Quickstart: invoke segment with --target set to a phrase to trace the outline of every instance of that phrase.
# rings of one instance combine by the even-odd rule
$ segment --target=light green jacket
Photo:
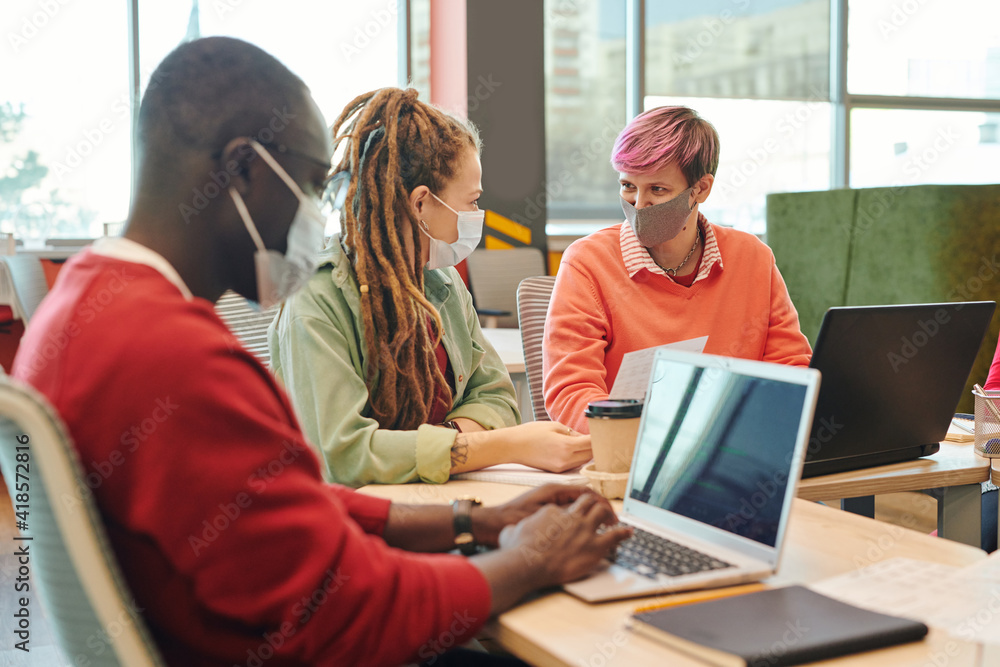
[[[368,370],[360,310],[359,289],[351,264],[335,238],[323,255],[321,267],[304,288],[284,303],[268,332],[272,369],[287,390],[308,440],[319,448],[328,480],[357,488],[368,483],[447,482],[451,470],[450,451],[456,436],[455,430],[424,424],[415,431],[382,430],[371,416],[370,396],[364,381]],[[424,271],[425,295],[440,313],[443,323],[443,344],[455,376],[454,404],[446,419],[468,418],[491,430],[520,423],[513,385],[497,352],[484,338],[468,291],[455,268]]]

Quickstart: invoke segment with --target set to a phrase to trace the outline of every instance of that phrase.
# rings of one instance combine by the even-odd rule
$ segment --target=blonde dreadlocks
[[[344,245],[361,289],[362,326],[368,363],[367,382],[374,417],[384,429],[413,430],[428,420],[437,391],[450,398],[452,393],[436,361],[435,350],[441,339],[442,323],[439,313],[425,296],[419,224],[409,204],[410,192],[421,184],[438,193],[450,180],[464,150],[481,148],[474,127],[417,99],[417,91],[385,88],[360,95],[347,105],[333,125],[334,143],[348,142],[337,171],[351,172],[342,220]],[[412,260],[406,255],[406,233],[416,251]]]

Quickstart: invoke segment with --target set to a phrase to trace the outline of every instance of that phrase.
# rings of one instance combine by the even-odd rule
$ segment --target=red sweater
[[[185,300],[178,288],[150,266],[106,258],[86,250],[67,264],[27,331],[14,364],[14,375],[34,385],[53,404],[68,426],[127,582],[167,661],[174,665],[390,665],[431,657],[439,646],[448,647],[470,639],[488,617],[491,599],[488,584],[477,568],[460,556],[412,554],[388,547],[379,536],[387,521],[389,502],[323,483],[319,461],[304,439],[287,398],[269,373],[240,345],[204,299]]]
[[[753,235],[728,228],[712,225],[722,263],[714,262],[708,275],[687,288],[642,267],[630,278],[621,249],[619,224],[594,233],[571,244],[562,258],[547,316],[543,346],[544,390],[546,408],[550,417],[586,434],[589,430],[583,413],[589,401],[606,398],[627,352],[708,335],[704,353],[806,366],[812,353],[770,249]]]
[[[987,390],[1000,390],[1000,345],[998,345],[988,376],[983,388]]]

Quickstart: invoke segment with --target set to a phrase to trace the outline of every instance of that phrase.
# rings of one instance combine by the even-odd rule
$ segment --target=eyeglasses
[[[304,152],[292,149],[283,144],[267,143],[259,142],[264,146],[275,150],[280,153],[294,156],[311,162],[321,166],[327,170],[331,169],[331,162],[317,158]]]

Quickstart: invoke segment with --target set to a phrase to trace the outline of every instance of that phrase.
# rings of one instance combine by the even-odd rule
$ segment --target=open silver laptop
[[[619,548],[614,562],[589,578],[564,586],[567,591],[589,602],[757,581],[777,571],[789,517],[808,442],[820,380],[817,370],[670,350],[658,350],[654,361],[620,520],[634,528],[636,534]]]

